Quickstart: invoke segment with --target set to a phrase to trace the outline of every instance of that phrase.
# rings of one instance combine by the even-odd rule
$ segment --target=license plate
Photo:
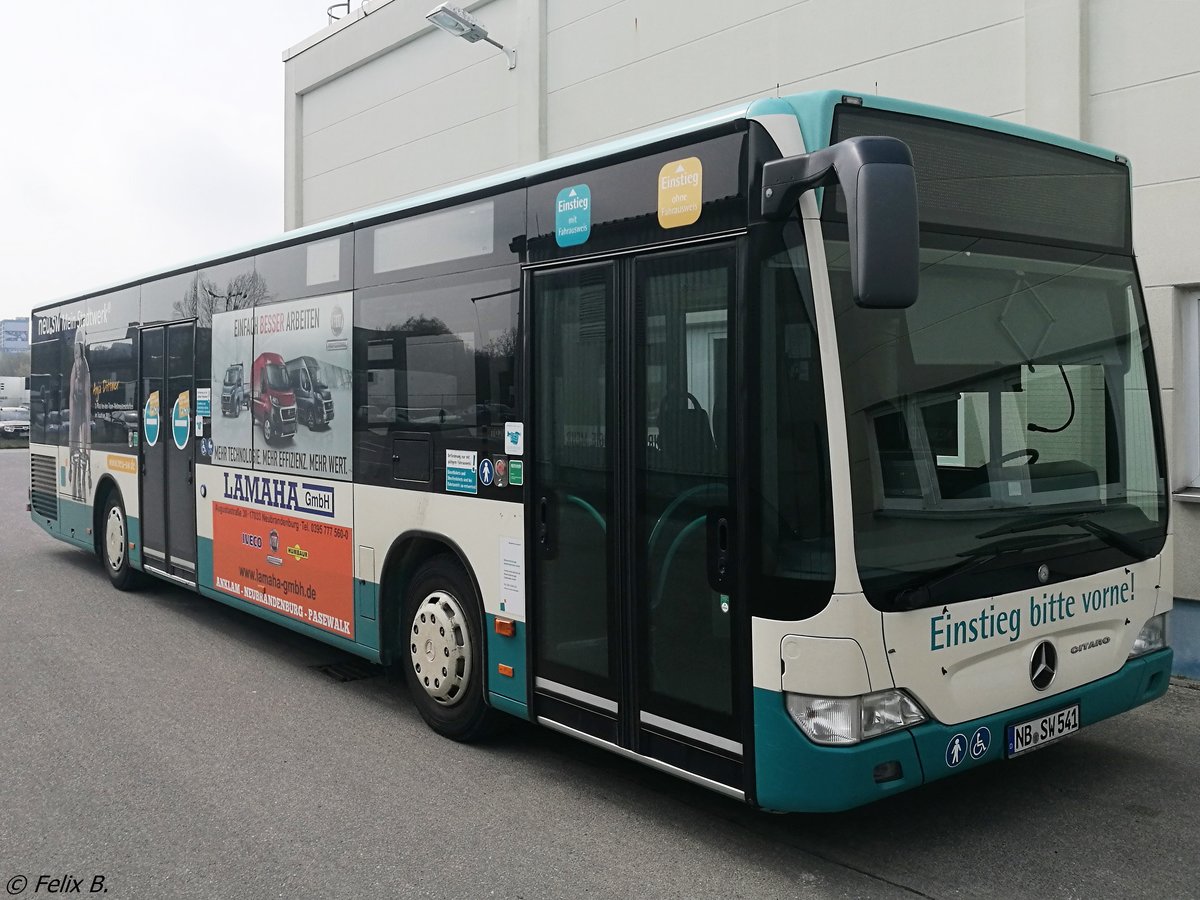
[[[1043,747],[1079,730],[1079,705],[1076,704],[1044,716],[1009,726],[1007,730],[1007,755],[1011,757]]]

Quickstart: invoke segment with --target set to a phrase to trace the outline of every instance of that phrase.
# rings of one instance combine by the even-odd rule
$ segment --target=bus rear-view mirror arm
[[[812,153],[766,162],[763,167],[761,210],[764,219],[781,220],[790,215],[803,191],[836,183],[841,187],[846,203],[852,292],[857,305],[869,308],[906,308],[916,300],[918,289],[918,210],[915,174],[910,150],[904,142],[894,138],[878,136],[852,137]]]

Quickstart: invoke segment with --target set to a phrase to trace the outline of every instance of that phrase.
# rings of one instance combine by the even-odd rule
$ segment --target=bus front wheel
[[[125,591],[134,589],[138,583],[138,573],[130,566],[129,551],[128,524],[124,506],[118,491],[114,489],[108,494],[103,515],[103,530],[101,544],[102,557],[106,571],[113,585],[119,590]]]
[[[484,737],[495,729],[499,715],[485,701],[480,604],[469,578],[455,559],[447,554],[429,559],[415,572],[405,595],[402,619],[406,635],[398,654],[410,692],[423,719],[436,732],[454,740],[468,742]]]

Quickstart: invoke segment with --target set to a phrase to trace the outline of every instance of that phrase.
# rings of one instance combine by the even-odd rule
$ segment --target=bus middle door
[[[141,522],[144,566],[149,571],[195,587],[197,556],[193,429],[195,386],[194,368],[195,332],[194,321],[144,328],[141,333],[141,396],[142,422],[140,474],[141,498]]]

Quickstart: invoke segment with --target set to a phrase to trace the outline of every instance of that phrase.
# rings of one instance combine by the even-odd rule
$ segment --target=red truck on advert
[[[258,355],[254,361],[252,369],[253,411],[254,421],[261,426],[265,440],[270,444],[277,439],[294,436],[297,429],[297,411],[295,393],[282,356],[276,353],[265,352]]]

